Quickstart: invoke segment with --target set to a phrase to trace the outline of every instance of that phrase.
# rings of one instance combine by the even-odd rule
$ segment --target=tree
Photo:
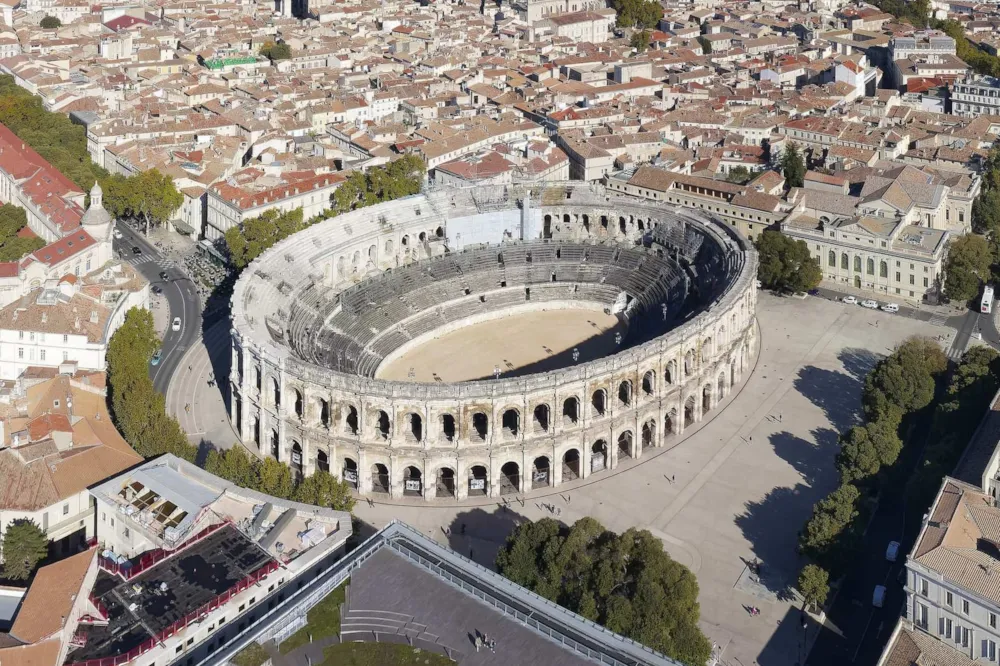
[[[960,301],[968,301],[979,293],[981,285],[990,277],[993,254],[989,244],[983,236],[972,234],[966,234],[955,239],[950,243],[944,269],[945,275],[944,294],[950,299]]]
[[[866,428],[862,426],[854,426],[841,437],[841,449],[837,456],[836,463],[841,475],[842,482],[848,484],[876,474],[880,467],[879,457],[877,453]]]
[[[349,485],[326,472],[318,471],[306,478],[298,485],[293,494],[293,500],[300,502],[349,512],[354,508],[355,501],[351,494],[351,489]]]
[[[879,361],[866,377],[862,397],[862,402],[867,418],[873,422],[887,416],[890,412],[897,413],[896,419],[906,413],[921,409],[929,404],[934,397],[935,377],[947,368],[947,358],[936,342],[924,337],[914,336],[901,343],[891,355]]]
[[[27,225],[27,217],[24,208],[11,204],[2,204],[0,208],[0,261],[16,261],[44,246],[45,242],[40,238],[32,234],[23,237],[18,235]]]
[[[695,577],[688,569],[670,558],[661,541],[645,530],[630,529],[620,535],[610,532],[593,518],[584,518],[569,527],[547,518],[517,526],[497,556],[496,567],[507,578],[587,618],[687,664],[705,664],[711,654],[711,646],[698,627],[700,609],[697,601],[698,587]]]
[[[258,477],[255,489],[263,493],[284,499],[291,499],[294,489],[294,482],[291,474],[291,470],[287,465],[272,458],[265,458],[258,467]]]
[[[644,29],[648,29],[656,27],[663,16],[663,9],[659,2],[652,0],[611,0],[611,6],[617,13],[617,26],[625,28],[634,27]]]
[[[231,260],[238,269],[243,268],[265,251],[281,240],[304,228],[302,208],[286,212],[276,209],[271,209],[256,217],[247,220],[241,225],[232,227],[225,233],[225,239]]]
[[[840,486],[829,495],[814,506],[812,515],[799,538],[799,549],[805,554],[820,562],[835,560],[844,546],[839,540],[843,532],[857,515],[856,505],[861,496],[858,490],[853,484],[845,484]]]
[[[268,41],[260,48],[259,53],[273,61],[288,59],[291,57],[291,49],[288,44],[281,42],[274,42]]]
[[[803,609],[810,607],[821,608],[826,601],[829,591],[829,576],[827,571],[814,564],[807,564],[800,572],[798,579],[798,589],[803,598]]]
[[[640,53],[644,52],[649,49],[651,38],[651,33],[647,30],[642,30],[632,34],[630,38],[630,46]]]
[[[40,23],[40,27],[44,29],[56,29],[62,26],[61,20],[56,17],[49,15],[44,16]]]
[[[15,580],[27,580],[35,570],[39,562],[47,556],[49,542],[45,532],[32,521],[25,519],[16,519],[9,524],[4,532],[2,545],[3,559],[3,572],[6,577]]]
[[[698,36],[697,39],[702,49],[702,53],[705,55],[709,55],[713,53],[711,42],[704,36]]]
[[[113,217],[133,216],[143,220],[147,234],[152,226],[163,225],[180,208],[184,201],[183,195],[177,191],[172,178],[159,172],[156,168],[126,177],[117,174],[106,179],[102,185],[104,192],[104,206]]]
[[[803,187],[806,168],[804,160],[798,146],[793,142],[788,142],[782,151],[780,158],[780,165],[782,174],[785,179],[787,187]]]
[[[810,255],[808,246],[804,241],[792,239],[777,231],[765,230],[757,240],[756,247],[758,254],[758,276],[763,287],[783,292],[806,292],[816,287],[822,279],[822,272],[817,260]]]
[[[248,455],[242,445],[236,443],[230,449],[220,452],[214,449],[208,453],[205,462],[205,470],[242,487],[253,489],[257,488],[259,462]]]
[[[753,176],[749,169],[741,165],[732,168],[726,177],[727,181],[739,184],[744,184],[751,180]]]

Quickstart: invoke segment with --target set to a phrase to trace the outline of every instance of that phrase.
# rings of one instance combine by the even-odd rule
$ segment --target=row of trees
[[[619,535],[607,530],[596,520],[586,517],[568,527],[550,518],[522,524],[511,533],[496,559],[497,571],[512,581],[611,630],[631,638],[686,664],[702,666],[711,656],[711,645],[699,628],[698,582],[691,571],[675,561],[664,551],[662,542],[647,531],[633,528]]]
[[[885,474],[881,472],[895,463],[904,447],[899,432],[903,417],[928,407],[934,399],[936,380],[947,369],[947,358],[934,341],[920,337],[911,337],[902,343],[888,356],[878,362],[866,377],[862,397],[864,424],[852,427],[840,436],[841,449],[835,461],[841,476],[841,485],[814,506],[812,515],[799,535],[799,550],[812,560],[815,566],[802,574],[807,585],[812,585],[828,571],[839,575],[850,560],[850,555],[863,528],[859,519],[864,498],[876,494]]]
[[[206,458],[205,469],[209,472],[243,487],[281,498],[343,511],[351,511],[355,503],[350,486],[327,472],[318,471],[296,483],[289,466],[271,458],[260,460],[252,457],[238,444],[223,452],[212,450]]]
[[[0,122],[4,125],[57,169],[80,187],[84,192],[88,192],[96,180],[107,175],[105,171],[92,163],[87,148],[86,134],[83,126],[74,124],[66,114],[50,112],[44,109],[41,98],[35,96],[17,85],[12,76],[2,75],[0,79]]]
[[[663,6],[654,0],[611,0],[610,6],[617,12],[617,26],[625,28],[633,28],[648,29],[655,28],[663,16]]]
[[[128,177],[116,173],[101,181],[104,197],[103,206],[114,218],[133,217],[143,221],[147,234],[151,227],[164,224],[183,204],[183,195],[177,190],[172,178],[163,174],[154,168]]]
[[[194,461],[198,450],[188,441],[177,420],[166,413],[164,396],[155,390],[149,374],[149,364],[154,353],[161,345],[156,333],[151,311],[134,307],[128,312],[122,325],[114,334],[109,342],[107,354],[109,403],[115,424],[125,440],[143,457],[150,457],[169,452],[189,461]]]
[[[321,214],[307,221],[303,220],[303,209],[285,212],[273,209],[228,230],[225,235],[225,240],[232,263],[241,270],[262,253],[281,240],[302,229],[319,221],[363,207],[419,193],[423,184],[425,165],[420,156],[406,155],[388,164],[365,171],[352,171],[344,182],[332,194],[329,208]]]
[[[967,39],[963,25],[957,21],[950,19],[942,22],[937,22],[936,27],[954,39],[956,44],[956,55],[965,62],[978,74],[994,76],[1000,76],[1000,58],[983,51]],[[920,3],[926,4],[927,0],[919,0]]]
[[[793,239],[776,230],[765,230],[761,234],[755,244],[758,254],[758,278],[764,288],[786,293],[804,293],[816,287],[822,279],[822,271],[818,262],[810,253],[808,246],[804,241]]]
[[[23,208],[10,204],[2,204],[0,208],[0,261],[17,261],[26,255],[43,247],[45,243],[41,238],[33,234],[26,236],[18,236],[19,232],[27,226],[26,212]]]

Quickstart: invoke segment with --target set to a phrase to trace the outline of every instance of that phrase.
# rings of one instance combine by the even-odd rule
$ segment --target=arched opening
[[[403,494],[406,496],[422,496],[422,473],[416,466],[406,466],[403,472]]]
[[[619,458],[634,458],[634,453],[633,449],[634,439],[632,431],[625,431],[618,436],[618,454]]]
[[[592,400],[592,405],[595,415],[599,417],[604,417],[606,410],[606,391],[603,389],[599,389],[593,393]]]
[[[320,398],[317,400],[318,410],[318,415],[321,425],[327,428],[330,428],[330,418],[331,418],[329,402],[326,399]]]
[[[868,258],[866,264],[867,271],[866,271],[868,275],[875,275],[875,262],[873,258]]]
[[[303,478],[303,463],[302,448],[299,442],[293,440],[291,452],[291,457],[290,466],[297,481]]]
[[[371,245],[368,250],[367,257],[368,255],[368,261],[374,264],[376,260],[376,245]]]
[[[711,384],[708,384],[703,387],[702,396],[702,414],[708,413],[712,407],[712,389]]]
[[[590,232],[590,226],[589,217],[587,214],[583,214],[585,215],[582,215],[582,223],[585,231],[588,233]]]
[[[346,276],[346,260],[344,256],[340,256],[337,260],[337,264],[336,265],[338,277],[343,278]]]
[[[392,239],[385,241],[384,248],[384,252],[386,256],[391,256],[393,253],[393,249],[394,247]]]
[[[569,449],[564,453],[562,461],[563,466],[562,471],[562,478],[563,482],[575,480],[580,478],[581,469],[580,466],[580,452],[576,449]]]
[[[828,254],[828,263],[829,267],[836,267],[836,253],[834,250],[830,250]]]
[[[708,362],[714,356],[714,347],[712,338],[708,337],[703,341],[700,350],[700,358],[702,362]]]
[[[408,248],[409,240],[409,239],[408,235],[404,235],[401,239],[401,247],[406,248]]]
[[[880,263],[879,276],[882,278],[888,278],[888,265],[886,261],[881,261]]]
[[[730,364],[730,386],[734,386],[736,382],[736,363],[734,359]]]
[[[562,413],[564,425],[574,425],[577,423],[579,416],[579,399],[574,396],[564,399]]]
[[[551,226],[552,219],[551,215],[548,214],[543,217],[543,238],[551,238],[552,231]]]
[[[418,414],[414,413],[410,413],[406,415],[407,427],[407,437],[417,442],[423,441],[423,430],[422,417]]]
[[[502,428],[504,437],[509,438],[513,438],[518,436],[520,431],[520,415],[517,409],[506,409],[502,415]]]
[[[294,408],[295,414],[297,418],[302,419],[304,414],[304,408],[302,394],[298,389],[293,389],[294,397]]]
[[[435,231],[435,236],[440,239],[445,237],[445,233],[442,226],[437,227]]]
[[[488,417],[483,412],[478,412],[473,414],[472,421],[473,432],[472,434],[473,438],[482,441],[486,441],[488,437]]]
[[[690,395],[684,405],[684,421],[685,427],[691,426],[695,423],[696,415],[696,400],[694,395]]]
[[[328,455],[325,451],[321,450],[317,452],[316,461],[316,466],[317,470],[322,472],[329,473],[329,462]]]
[[[623,217],[619,217],[619,230],[621,234],[625,234],[627,230],[627,226],[626,219]]]
[[[480,496],[487,495],[489,491],[488,484],[488,476],[487,467],[480,465],[475,465],[470,468],[469,475],[469,487],[468,492],[469,496]]]
[[[424,232],[420,232],[418,236],[418,240],[423,244],[426,240],[426,233]]]
[[[376,417],[375,428],[375,433],[377,438],[386,439],[390,436],[390,419],[388,414],[383,410],[379,410]]]
[[[655,445],[655,421],[648,421],[643,424],[641,434],[641,446],[644,451],[647,448]]]
[[[281,393],[279,384],[276,378],[272,378],[272,391],[273,403],[276,408],[281,406]]]
[[[280,460],[279,434],[277,430],[272,429],[271,434],[271,456],[276,460]]]
[[[849,256],[845,253],[841,253],[841,270],[849,270]]]
[[[562,220],[564,224],[570,224],[571,220],[571,218],[569,214],[564,214]]]
[[[643,375],[642,384],[642,392],[648,397],[654,395],[655,385],[655,377],[653,371],[648,371]]]
[[[520,478],[519,465],[513,461],[504,464],[501,468],[500,480],[501,484],[500,494],[503,495],[517,493],[520,487]]]
[[[254,442],[259,451],[261,444],[261,427],[260,420],[258,416],[253,417],[252,433]]]
[[[347,412],[345,420],[345,430],[350,434],[357,435],[359,432],[358,410],[352,405],[347,405]]]
[[[533,461],[532,470],[532,489],[536,489],[550,486],[550,462],[548,456],[539,456]]]
[[[628,408],[632,403],[632,382],[628,380],[620,382],[618,389],[618,399],[621,405]]]
[[[676,362],[672,360],[667,363],[667,365],[664,374],[664,379],[666,384],[670,385],[674,383],[676,376]]]
[[[717,392],[718,400],[721,401],[725,396],[725,375],[724,371],[719,374],[717,381]]]
[[[360,265],[361,261],[361,255],[360,251],[355,251],[352,256],[352,267],[353,271],[357,271]]]
[[[451,414],[444,414],[441,418],[442,433],[445,440],[450,442],[454,440],[456,433],[456,424],[455,417]]]
[[[862,260],[860,256],[855,256],[853,264],[854,266],[853,271],[859,273],[862,271]]]
[[[685,377],[689,376],[694,372],[695,366],[695,359],[693,350],[689,350],[685,353],[684,360],[684,371]]]
[[[602,215],[600,219],[600,224],[603,232],[607,232],[609,225],[609,219],[607,215]]]
[[[372,492],[379,493],[388,494],[390,486],[388,468],[381,463],[377,463],[372,466]],[[345,471],[346,469],[346,460],[345,462]]]
[[[665,438],[671,435],[677,434],[677,428],[678,424],[677,419],[677,409],[672,409],[664,416],[664,428],[663,432]]]
[[[352,458],[345,458],[342,467],[342,477],[344,481],[353,488],[357,490],[358,484],[358,469],[357,464]],[[373,474],[373,481],[374,479],[374,472]]]
[[[535,407],[533,413],[533,421],[535,430],[539,432],[547,432],[549,429],[549,406],[546,404],[540,404]]]
[[[591,472],[596,472],[604,470],[607,465],[607,445],[604,439],[599,439],[592,445],[591,460]]]
[[[448,467],[443,467],[438,470],[436,485],[436,497],[455,497],[456,493],[455,474],[454,470]]]

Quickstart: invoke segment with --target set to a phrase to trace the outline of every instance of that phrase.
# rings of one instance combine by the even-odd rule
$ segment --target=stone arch
[[[435,498],[445,498],[449,497],[453,498],[457,496],[455,470],[451,467],[447,465],[443,465],[436,470]]]
[[[471,496],[477,496],[488,495],[490,491],[490,486],[488,466],[480,463],[476,463],[469,466],[468,479],[469,488],[467,493]]]
[[[689,395],[684,405],[684,428],[693,425],[697,419],[697,404],[695,395]]]
[[[349,457],[345,457],[341,466],[341,476],[344,481],[349,484],[352,488],[357,489],[359,477],[358,474],[358,466],[356,461]]]
[[[315,415],[315,419],[322,427],[331,428],[331,418],[330,403],[324,397],[316,397],[313,402],[313,404]]]
[[[607,411],[607,391],[604,389],[596,389],[592,395],[592,406],[595,414],[599,417],[605,416]]]
[[[849,258],[847,253],[841,253],[841,270],[849,270]]]
[[[548,432],[550,427],[550,409],[548,403],[542,403],[537,405],[536,405],[533,411],[533,425],[536,432]]]
[[[879,276],[882,278],[888,278],[888,264],[886,261],[882,260],[879,267]]]
[[[664,429],[663,433],[665,438],[669,435],[678,434],[678,431],[681,424],[678,421],[677,409],[673,407],[664,417]]]
[[[651,370],[644,373],[641,386],[642,388],[642,392],[648,397],[654,396],[655,390],[655,373]]]
[[[423,441],[424,435],[423,419],[421,415],[415,412],[406,413],[406,429],[405,434],[406,438],[418,442]]]
[[[358,410],[354,405],[347,403],[345,407],[344,427],[346,432],[353,435],[359,434],[360,430],[360,425],[358,417]]]
[[[520,467],[516,461],[510,461],[501,466],[500,473],[500,495],[513,494],[519,492],[521,488],[521,480]]]
[[[618,402],[624,407],[630,407],[633,402],[633,388],[632,381],[627,379],[619,382],[618,393]]]
[[[634,436],[632,430],[627,430],[619,434],[618,441],[618,456],[620,460],[623,455],[628,458],[635,458],[634,443]]]
[[[593,444],[591,448],[591,472],[596,472],[601,471],[607,468],[609,459],[607,442],[603,439],[598,439]]]
[[[450,442],[454,440],[457,434],[457,428],[456,419],[454,415],[450,413],[445,413],[440,416],[441,435],[445,440]]]
[[[338,277],[342,278],[346,277],[346,260],[344,256],[340,256],[337,260],[337,273]]]
[[[574,425],[578,423],[580,416],[580,402],[578,397],[574,396],[570,396],[563,401],[562,417],[563,417],[563,425]]]
[[[579,449],[572,447],[564,452],[562,456],[562,482],[575,480],[581,478],[581,469],[582,460]]]
[[[394,245],[392,239],[387,239],[384,244],[384,253],[387,257],[393,255]]]
[[[408,465],[403,468],[403,492],[404,496],[423,496],[423,479],[422,472],[418,466],[414,465]]]
[[[726,393],[725,370],[719,373],[717,380],[717,401],[721,401],[725,397]]]
[[[860,255],[855,255],[853,263],[854,265],[854,272],[860,273],[862,270],[862,260]]]
[[[689,376],[694,373],[696,366],[696,359],[694,350],[689,349],[684,356],[684,373],[685,377]]]
[[[702,413],[704,414],[709,412],[714,406],[714,396],[712,384],[708,383],[703,386],[702,391]]]
[[[281,406],[281,390],[279,382],[277,378],[271,377],[272,398],[272,402],[273,406],[277,408]]]
[[[368,261],[375,265],[377,258],[377,251],[376,246],[377,245],[373,244],[369,246],[367,254]]]
[[[666,365],[664,372],[664,380],[667,385],[674,384],[677,378],[676,365],[676,361],[670,360]]]
[[[387,439],[391,436],[391,420],[388,414],[385,410],[377,410],[373,426],[375,438],[384,440]]]
[[[301,420],[304,418],[304,412],[305,406],[302,392],[298,387],[293,387],[293,406],[296,417]]]
[[[647,448],[655,446],[655,438],[656,424],[654,419],[649,419],[643,425],[641,431],[641,449],[644,450]]]
[[[537,489],[550,486],[552,483],[551,462],[548,456],[543,455],[535,458],[532,464],[531,477],[531,489]]]
[[[623,235],[627,233],[627,222],[625,217],[619,215],[619,232]]]
[[[371,468],[372,492],[388,494],[390,491],[390,479],[388,467],[382,463],[374,463]]]
[[[316,458],[316,467],[317,471],[329,473],[330,469],[329,464],[329,457],[326,451],[321,449],[317,451]]]
[[[472,414],[470,426],[470,438],[485,442],[488,438],[489,432],[489,417],[483,412],[476,412]]]
[[[709,362],[714,355],[714,346],[712,337],[708,337],[703,340],[700,350],[700,359],[701,363]]]
[[[291,456],[289,464],[296,479],[300,481],[303,477],[304,464],[302,445],[298,441],[293,439],[291,449]]]
[[[504,438],[515,438],[519,436],[521,429],[521,416],[519,410],[512,407],[504,410],[501,416],[501,425]]]

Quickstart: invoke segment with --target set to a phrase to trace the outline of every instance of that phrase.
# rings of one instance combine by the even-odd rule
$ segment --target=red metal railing
[[[142,553],[137,563],[127,565],[121,564],[99,555],[99,566],[110,573],[119,575],[123,580],[127,581],[153,566],[168,557],[185,549],[228,524],[228,522],[222,522],[208,526],[191,538],[183,543],[176,549],[169,551],[161,549],[156,549]]]
[[[260,581],[265,577],[279,568],[278,561],[272,560],[267,563],[240,581],[226,592],[218,596],[159,632],[152,638],[144,642],[124,655],[71,663],[66,666],[116,666],[130,662],[153,648],[162,641],[179,632],[190,624],[226,604],[234,597]]]

